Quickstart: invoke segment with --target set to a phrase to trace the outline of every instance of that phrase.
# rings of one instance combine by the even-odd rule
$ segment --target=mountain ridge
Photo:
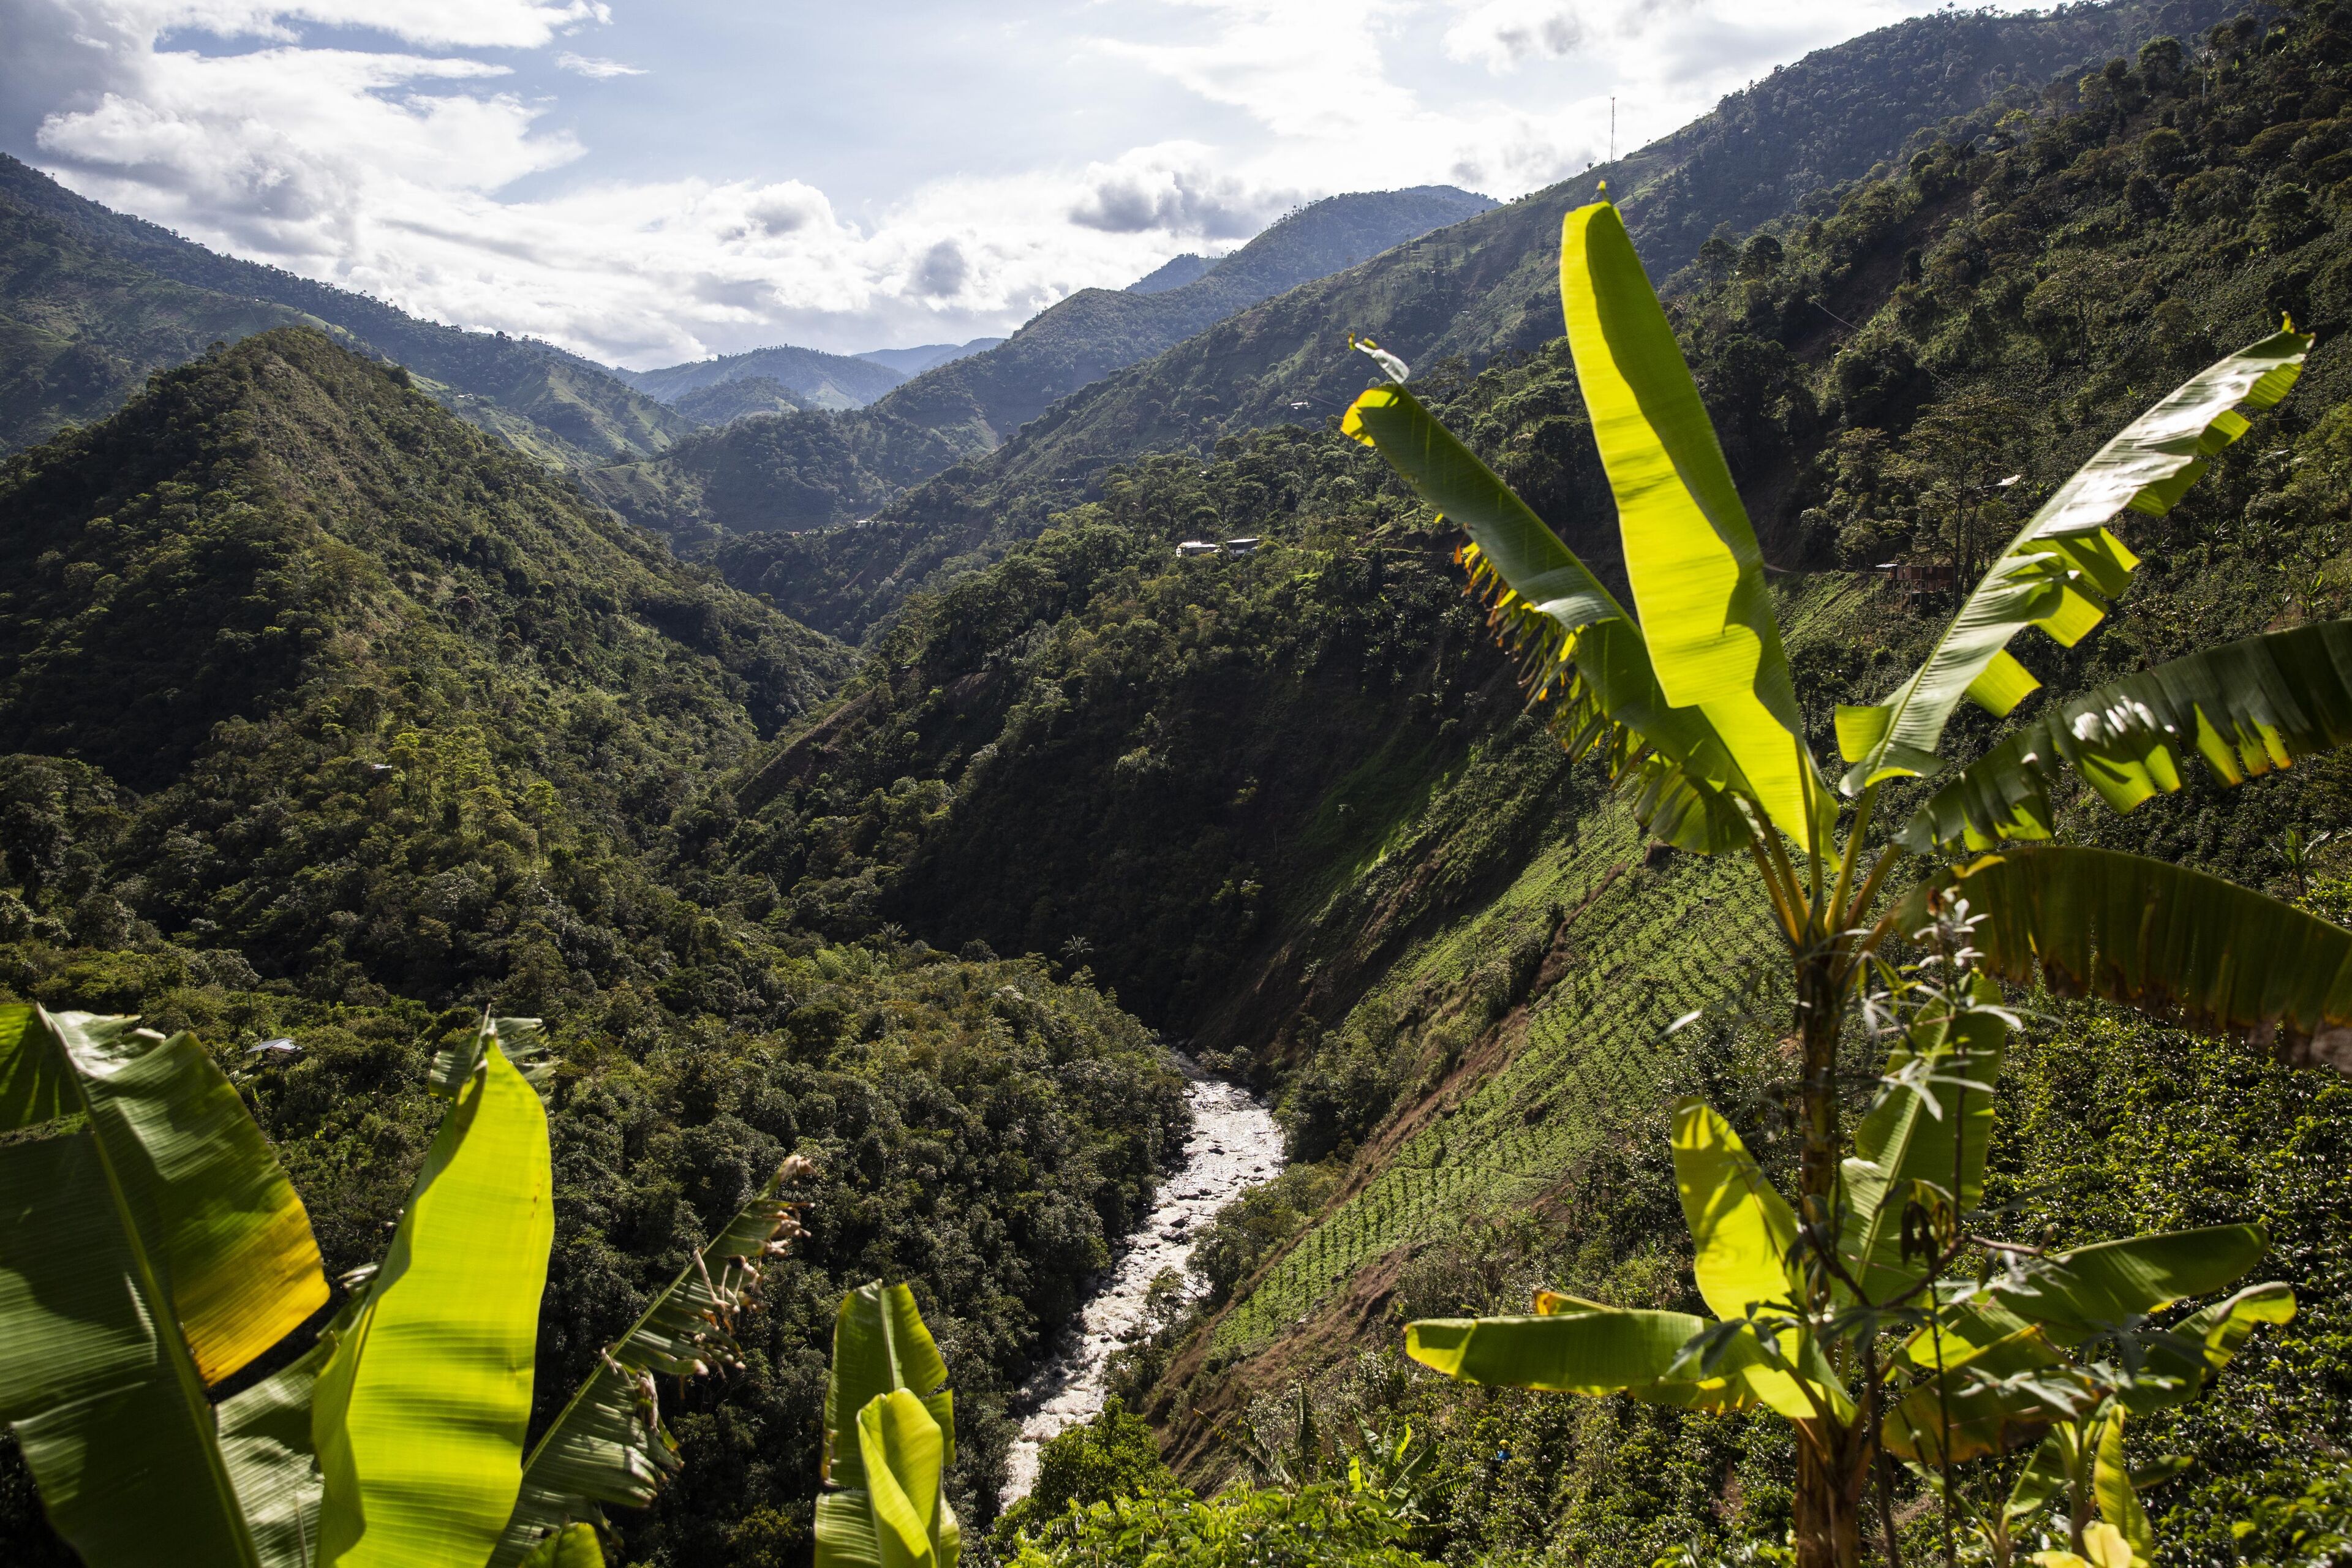
[[[65,231],[90,251],[172,284],[275,305],[299,320],[323,322],[379,356],[404,364],[463,418],[503,436],[523,449],[556,465],[582,465],[657,452],[695,427],[690,421],[633,389],[592,361],[538,341],[467,331],[415,318],[382,301],[278,268],[218,254],[153,224],[89,201],[20,160],[0,153],[0,226],[33,214]],[[85,415],[112,411],[149,372],[172,363],[152,356],[110,380],[85,400]]]
[[[1560,218],[1606,181],[1651,271],[1667,289],[1717,230],[1747,227],[1808,181],[1844,168],[1848,184],[1911,145],[1987,133],[2012,100],[2035,104],[2069,81],[2032,73],[2048,65],[2067,75],[2151,37],[2162,16],[2184,30],[2231,12],[2222,0],[2117,0],[2042,16],[1944,11],[1896,24],[1818,51],[1727,98],[1706,116],[1611,165],[1520,198],[1241,310],[1181,343],[1076,392],[988,455],[964,459],[874,509],[875,484],[859,492],[875,523],[858,531],[727,539],[717,558],[732,582],[839,636],[861,637],[919,585],[939,583],[1090,493],[1108,469],[1152,451],[1209,452],[1220,439],[1288,423],[1319,424],[1342,411],[1371,373],[1347,344],[1349,332],[1368,333],[1419,367],[1532,352],[1559,333],[1556,255]],[[722,518],[672,518],[698,539],[738,533]],[[1823,189],[1809,205],[1833,213],[1836,195]]]
[[[757,429],[742,425],[688,441],[673,460],[618,465],[583,476],[590,489],[633,521],[666,532],[688,547],[749,527],[793,530],[848,521],[871,512],[898,490],[992,447],[1057,399],[1276,291],[1493,202],[1451,186],[1333,196],[1290,214],[1189,284],[1150,295],[1089,288],[1056,302],[992,349],[943,363],[910,378],[831,430],[803,420]]]

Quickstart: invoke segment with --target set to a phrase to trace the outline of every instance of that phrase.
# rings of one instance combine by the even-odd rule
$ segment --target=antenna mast
[[[1611,112],[1610,124],[1609,154],[1610,161],[1613,165],[1616,129],[1616,120],[1615,97],[1612,95],[1610,100]]]

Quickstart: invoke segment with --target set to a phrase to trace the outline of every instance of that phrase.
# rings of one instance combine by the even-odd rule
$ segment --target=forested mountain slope
[[[810,1241],[767,1278],[746,1338],[751,1374],[662,1392],[688,1479],[624,1531],[630,1563],[772,1563],[807,1538],[830,1322],[842,1289],[878,1274],[923,1279],[925,1310],[958,1360],[961,1508],[988,1518],[1006,1443],[1005,1394],[1146,1201],[1182,1115],[1181,1082],[1143,1026],[1079,977],[970,945],[959,958],[890,936],[837,946],[798,925],[740,815],[719,779],[763,738],[804,715],[845,668],[845,652],[688,567],[377,366],[305,330],[266,332],[160,376],[121,414],[0,465],[0,993],[192,1028],[236,1071],[303,1195],[332,1272],[376,1260],[439,1117],[423,1082],[433,1049],[494,1007],[547,1016],[566,1062],[554,1099],[557,1239],[541,1330],[541,1418],[786,1152],[818,1160]],[[0,1440],[0,1561],[62,1564],[10,1444]],[[247,1052],[275,1036],[300,1047],[291,1059]]]
[[[657,452],[694,427],[692,422],[623,384],[603,368],[546,344],[423,321],[377,300],[268,267],[219,255],[156,226],[89,202],[14,158],[0,153],[0,257],[39,256],[67,242],[79,258],[102,258],[112,282],[103,310],[104,333],[81,337],[96,355],[63,372],[64,418],[85,419],[116,408],[152,371],[183,362],[205,342],[186,321],[216,321],[223,339],[300,319],[325,323],[376,354],[405,365],[461,417],[498,433],[525,451],[558,466],[602,462]],[[74,306],[82,291],[71,278],[92,263],[79,259],[66,274],[7,261],[0,317],[32,325]],[[57,428],[57,418],[0,426],[0,450],[14,449]],[[239,301],[245,313],[190,304],[192,289]]]
[[[676,407],[691,393],[745,379],[770,378],[792,393],[803,407],[834,410],[863,407],[906,381],[906,373],[863,356],[845,356],[786,344],[641,372],[616,370],[613,374],[656,400]]]
[[[1150,294],[1088,289],[1058,301],[992,349],[950,360],[909,379],[860,412],[838,421],[792,417],[771,426],[732,428],[697,438],[659,458],[595,472],[586,479],[596,494],[633,521],[667,532],[687,547],[738,531],[824,528],[867,516],[895,494],[965,458],[990,451],[1060,397],[1152,354],[1255,302],[1494,205],[1489,199],[1446,186],[1329,197],[1287,216],[1193,282]]]
[[[2122,0],[2037,16],[1943,10],[1819,51],[1736,95],[1678,132],[1607,166],[1402,246],[1371,261],[1265,301],[1059,404],[988,458],[957,467],[889,507],[877,525],[852,531],[731,542],[718,559],[730,579],[811,625],[854,638],[934,574],[950,574],[1040,525],[1047,510],[1090,493],[1108,467],[1150,451],[1206,450],[1220,436],[1283,424],[1318,425],[1345,407],[1367,376],[1346,335],[1369,332],[1416,364],[1528,351],[1559,334],[1559,308],[1554,253],[1561,216],[1606,179],[1654,275],[1663,279],[1690,262],[1718,226],[1739,230],[1806,206],[1824,213],[1835,204],[1827,187],[1860,177],[1956,116],[1971,116],[1969,131],[1988,131],[2010,101],[2035,104],[2054,75],[2071,94],[2074,76],[2168,27],[2185,35],[2230,11],[2216,0]],[[868,516],[886,491],[869,485],[841,516]],[[669,525],[698,538],[705,531],[681,520]]]
[[[845,935],[892,919],[933,940],[973,931],[998,946],[1079,952],[1147,1016],[1277,1094],[1297,1167],[1214,1227],[1202,1254],[1208,1310],[1174,1315],[1122,1374],[1189,1477],[1213,1483],[1239,1464],[1228,1424],[1307,1384],[1328,1424],[1408,1415],[1436,1446],[1426,1548],[1455,1562],[1714,1560],[1786,1530],[1791,1439],[1763,1420],[1455,1386],[1411,1372],[1396,1353],[1402,1320],[1521,1307],[1535,1284],[1642,1306],[1695,1306],[1664,1130],[1671,1095],[1704,1092],[1775,1169],[1792,1159],[1773,1100],[1790,1001],[1754,979],[1770,937],[1741,867],[1653,849],[1589,766],[1571,766],[1530,715],[1444,557],[1449,541],[1364,452],[1332,434],[1276,429],[1120,468],[1035,540],[908,607],[833,715],[749,768],[733,794],[758,822],[805,919]],[[2041,702],[2213,642],[2352,609],[2352,359],[2337,341],[2352,312],[2352,17],[2320,6],[2221,31],[2209,76],[2168,40],[2087,74],[2067,107],[1924,155],[1691,284],[1679,329],[1783,584],[1781,608],[1818,751],[1832,755],[1831,703],[1876,699],[1913,668],[1950,605],[1910,598],[1875,563],[1948,562],[1960,524],[1996,539],[2123,422],[2220,352],[2273,331],[2283,309],[2323,337],[2301,386],[2168,515],[2122,529],[2145,564],[2107,624],[2072,650],[2034,636],[2016,650],[2051,689]],[[2320,1562],[2352,1519],[2351,1088],[2097,1007],[2039,997],[2003,1083],[1996,1200],[2008,1232],[2056,1246],[2139,1228],[2261,1220],[2301,1315],[2208,1403],[2135,1426],[2134,1454],[2195,1453],[2199,1468],[2154,1497],[2160,1562]],[[2352,858],[2296,868],[2283,845],[2352,826],[2352,764],[2339,754],[2226,793],[2203,783],[2124,818],[2071,801],[2063,833],[2215,870],[2340,919],[2352,908]],[[1587,558],[1614,571],[1613,521],[1563,344],[1470,374],[1457,366],[1415,382]],[[1178,560],[1172,545],[1212,523],[1270,541],[1252,556]],[[1934,1510],[1898,1498],[1907,1551],[1936,1555]],[[1979,713],[1955,727],[1966,748],[2002,727]],[[1856,1041],[1856,1094],[1877,1066]]]

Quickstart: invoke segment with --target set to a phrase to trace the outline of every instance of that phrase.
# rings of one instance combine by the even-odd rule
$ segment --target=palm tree
[[[595,1565],[603,1504],[643,1505],[677,1464],[653,1397],[655,1373],[685,1376],[735,1359],[728,1330],[769,1258],[800,1232],[781,1187],[808,1168],[790,1160],[611,1347],[537,1446],[525,1454],[537,1326],[553,1226],[546,1115],[538,1090],[549,1067],[532,1019],[495,1018],[434,1060],[429,1085],[449,1105],[382,1264],[346,1278],[347,1301],[306,1352],[267,1378],[219,1400],[211,1392],[304,1324],[331,1299],[306,1210],[233,1085],[189,1035],[165,1038],[128,1018],[0,1006],[0,1415],[17,1438],[52,1524],[91,1568],[128,1568],[165,1559],[190,1568],[311,1568],[311,1564]]]
[[[1343,428],[1381,453],[1423,500],[1468,533],[1460,555],[1570,751],[1603,757],[1654,837],[1689,851],[1749,857],[1786,946],[1800,1052],[1797,1202],[1776,1210],[1744,1149],[1711,1112],[1677,1115],[1677,1171],[1694,1226],[1732,1225],[1744,1273],[1706,1294],[1723,1321],[1706,1331],[1597,1318],[1574,1332],[1619,1336],[1616,1387],[1648,1382],[1658,1397],[1713,1382],[1689,1400],[1775,1405],[1800,1425],[1797,1538],[1802,1568],[1855,1563],[1864,1490],[1882,1451],[1874,1336],[1891,1311],[1941,1320],[1929,1281],[1959,1253],[1927,1247],[1927,1268],[1882,1290],[1855,1278],[1854,1234],[1919,1217],[1916,1198],[1876,1215],[1892,1167],[1856,1154],[1882,1185],[1863,1213],[1837,1073],[1841,1031],[1888,942],[1941,923],[1969,962],[1944,972],[1944,994],[1916,1016],[1915,1100],[1937,1099],[1928,1078],[1966,1076],[1969,1031],[2006,1026],[1961,967],[2141,1006],[2252,1044],[2291,1062],[2352,1066],[2352,933],[2219,879],[2137,857],[2084,847],[2010,847],[2052,836],[2051,783],[2070,768],[2118,811],[2179,787],[2191,751],[2226,784],[2352,739],[2352,623],[2305,626],[2212,648],[2053,706],[1974,763],[1956,770],[1939,754],[1947,721],[1963,698],[2006,716],[2039,684],[2006,647],[2028,625],[2071,646],[2099,622],[2137,562],[2107,525],[2126,510],[2160,516],[2297,376],[2311,341],[2290,327],[2213,364],[2133,422],[2050,497],[1994,560],[1915,673],[1881,702],[1836,710],[1844,771],[1832,786],[1810,752],[1757,541],[1682,354],[1614,207],[1604,201],[1568,215],[1559,265],[1570,347],[1619,515],[1631,610],[1406,389],[1402,364],[1374,349],[1391,379],[1356,400]],[[1907,777],[1936,785],[1898,831],[1873,837],[1884,790]],[[1904,856],[2001,850],[1939,868],[1901,900],[1882,896]],[[1460,1335],[1429,1324],[1412,1348],[1451,1372],[1463,1368]],[[1945,1220],[1966,1210],[1962,1180],[1945,1174]],[[2004,1428],[2018,1442],[2040,1431],[2029,1418]],[[1759,1303],[1782,1315],[1759,1328]]]

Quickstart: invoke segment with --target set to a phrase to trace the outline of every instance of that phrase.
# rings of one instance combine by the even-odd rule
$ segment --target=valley
[[[1385,1451],[1422,1453],[1393,1538],[1315,1562],[1696,1568],[1791,1560],[1803,1440],[1767,1408],[1595,1399],[1439,1377],[1403,1354],[1405,1322],[1525,1312],[1534,1292],[1687,1314],[1705,1307],[1668,1131],[1685,1096],[1714,1105],[1782,1189],[1803,1161],[1784,944],[1751,858],[1662,842],[1640,791],[1580,748],[1465,576],[1464,533],[1339,424],[1378,372],[1346,339],[1367,331],[1411,364],[1404,384],[1619,595],[1641,590],[1561,308],[1561,219],[1609,184],[1745,503],[1814,756],[1934,652],[1962,579],[2143,407],[2285,320],[2317,339],[2291,395],[2205,462],[2178,503],[2118,515],[2137,569],[2096,631],[2012,645],[2048,689],[2008,718],[1961,706],[1948,733],[1956,766],[1991,752],[2058,702],[2222,641],[2336,622],[2352,595],[2352,7],[2121,3],[2024,16],[1938,11],[1806,58],[1618,163],[1502,205],[1447,185],[1327,198],[1220,258],[1065,299],[1003,340],[840,356],[786,347],[621,374],[531,341],[464,332],[200,248],[1,163],[0,997],[190,1028],[235,1081],[305,1203],[331,1277],[374,1261],[435,1133],[425,1064],[490,1011],[547,1020],[554,1217],[532,1426],[788,1153],[814,1160],[801,1240],[741,1322],[742,1368],[657,1390],[682,1468],[648,1508],[615,1511],[609,1562],[752,1568],[811,1562],[835,1306],[866,1279],[908,1280],[953,1376],[952,1500],[972,1568],[1129,1560],[1079,1539],[995,1531],[1057,1436],[1101,1432],[1108,1401],[1149,1426],[1149,1470],[1206,1499],[1345,1489]],[[2133,1463],[2195,1457],[2147,1495],[2156,1567],[2335,1563],[2352,1537],[2352,1084],[2078,991],[2016,985],[1978,1219],[2036,1258],[2116,1234],[2257,1222],[2294,1302],[2194,1401],[2132,1415]],[[2231,789],[2185,763],[2178,794],[2122,816],[2071,774],[2050,793],[2056,840],[2223,876],[2338,927],[2352,921],[2352,763],[2323,750]],[[1889,1465],[1866,1559],[1945,1560],[1937,1477]],[[0,1438],[0,1558],[67,1565],[13,1438]],[[1856,1016],[1833,1086],[1855,1121],[1882,1091],[1880,1025]],[[1883,845],[1930,787],[1900,780],[1874,831]],[[1896,855],[1889,900],[1937,862]],[[1243,539],[1249,552],[1181,556],[1182,541]]]

